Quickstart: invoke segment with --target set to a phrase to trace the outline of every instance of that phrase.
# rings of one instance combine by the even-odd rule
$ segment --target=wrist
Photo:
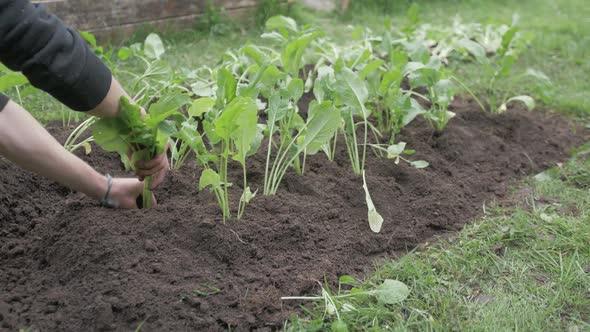
[[[111,85],[109,90],[107,94],[101,103],[95,108],[88,113],[92,115],[101,118],[110,118],[115,117],[118,115],[120,107],[120,99],[124,96],[129,99],[130,98],[116,79],[112,78]]]
[[[95,171],[90,178],[91,185],[86,195],[93,199],[98,200],[102,200],[107,192],[108,188],[108,181],[107,176],[101,174]]]

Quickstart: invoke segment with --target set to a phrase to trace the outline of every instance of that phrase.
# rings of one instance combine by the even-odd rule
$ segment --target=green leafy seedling
[[[165,96],[150,107],[148,113],[144,116],[140,107],[130,102],[125,96],[120,99],[120,110],[118,116],[114,118],[104,118],[97,121],[93,127],[93,135],[97,144],[107,151],[119,153],[124,164],[135,171],[135,165],[137,161],[147,161],[165,152],[166,145],[175,128],[166,121],[167,118],[177,113],[181,107],[188,103],[188,97],[178,93]],[[143,199],[143,208],[151,208],[153,204],[152,200],[153,196],[150,188],[152,177],[146,177],[144,182]]]

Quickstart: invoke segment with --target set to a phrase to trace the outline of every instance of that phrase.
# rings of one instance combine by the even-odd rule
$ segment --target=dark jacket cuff
[[[112,75],[110,71],[102,61],[91,51],[87,48],[86,53],[86,60],[85,65],[77,80],[73,85],[60,87],[52,91],[47,91],[53,96],[65,105],[76,111],[86,112],[96,108],[104,99],[109,91],[112,80]]]
[[[2,94],[0,94],[0,112],[2,111],[7,104],[9,100],[10,99],[6,96]]]

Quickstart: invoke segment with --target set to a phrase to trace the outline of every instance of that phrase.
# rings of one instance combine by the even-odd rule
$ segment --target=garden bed
[[[327,162],[324,155],[309,156],[304,178],[288,172],[276,196],[254,198],[241,222],[229,221],[224,225],[215,197],[207,191],[197,192],[200,169],[190,162],[179,172],[172,172],[163,186],[156,191],[160,206],[153,210],[122,211],[99,208],[96,203],[58,185],[19,169],[0,158],[0,330],[32,326],[42,331],[133,330],[145,319],[143,331],[182,331],[223,330],[227,328],[273,330],[281,327],[287,316],[297,310],[297,303],[281,303],[280,296],[316,294],[324,277],[331,281],[344,274],[361,276],[372,269],[376,260],[395,257],[438,234],[457,230],[481,213],[483,205],[508,196],[510,183],[519,178],[538,172],[566,159],[570,148],[584,142],[583,131],[575,132],[568,120],[553,114],[512,109],[501,115],[484,114],[472,101],[456,100],[451,107],[457,115],[441,135],[435,134],[422,117],[403,129],[399,138],[417,151],[415,158],[430,162],[429,168],[421,169],[368,155],[367,179],[373,200],[384,219],[382,233],[376,234],[369,229],[362,179],[352,174],[344,145],[340,143],[334,164]],[[90,156],[81,156],[101,172],[123,174],[117,154],[105,153],[95,146]],[[253,190],[263,185],[265,155],[260,152],[248,160],[249,180]],[[63,142],[70,130],[50,126],[50,131]],[[241,192],[238,188],[230,193],[236,203]],[[234,164],[231,172],[240,173],[240,168]]]

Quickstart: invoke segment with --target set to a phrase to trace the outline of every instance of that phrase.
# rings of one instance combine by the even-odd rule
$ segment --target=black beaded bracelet
[[[113,208],[116,206],[115,205],[111,200],[109,196],[110,196],[110,194],[113,182],[113,179],[111,175],[107,174],[107,190],[104,197],[101,201],[101,206],[109,208]]]

